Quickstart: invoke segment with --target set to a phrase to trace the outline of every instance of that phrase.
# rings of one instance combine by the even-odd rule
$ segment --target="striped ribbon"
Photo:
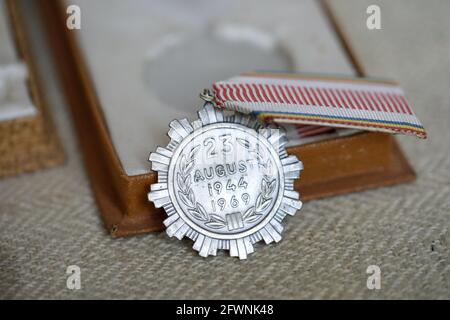
[[[375,80],[364,78],[337,78],[299,75],[294,74],[248,73],[228,80],[217,82],[213,85],[216,106],[256,115],[266,121],[273,121],[281,123],[294,123],[306,125],[349,128],[394,133],[412,134],[422,138],[426,138],[426,132],[407,101],[404,93],[398,85],[392,82]]]

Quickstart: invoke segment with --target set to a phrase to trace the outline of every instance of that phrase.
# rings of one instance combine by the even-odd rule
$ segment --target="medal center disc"
[[[211,237],[219,239],[231,239],[241,237],[254,232],[263,227],[273,216],[280,205],[284,189],[284,180],[281,162],[276,150],[267,140],[253,129],[235,123],[216,123],[199,128],[185,138],[175,151],[169,166],[168,179],[169,195],[180,217],[195,230]]]

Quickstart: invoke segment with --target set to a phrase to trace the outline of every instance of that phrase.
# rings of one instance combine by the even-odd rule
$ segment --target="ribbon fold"
[[[362,78],[313,76],[296,74],[258,73],[248,73],[227,80],[214,83],[213,88],[216,106],[255,115],[265,121],[348,128],[393,133],[398,133],[414,135],[420,138],[426,138],[426,131],[412,110],[401,88],[394,82],[384,81]]]

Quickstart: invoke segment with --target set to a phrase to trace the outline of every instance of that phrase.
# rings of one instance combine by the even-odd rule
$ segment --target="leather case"
[[[62,164],[65,160],[65,156],[52,121],[51,117],[46,108],[46,103],[45,93],[39,81],[40,76],[35,64],[34,58],[30,51],[29,44],[30,40],[24,29],[17,5],[14,1],[8,1],[7,6],[14,38],[19,56],[26,65],[28,70],[28,90],[33,104],[36,109],[36,114],[5,120],[0,122],[0,177],[14,175],[54,166]]]
[[[112,236],[117,237],[163,230],[162,221],[165,215],[162,210],[156,208],[146,199],[150,184],[156,182],[156,172],[134,176],[127,176],[120,163],[108,132],[92,83],[73,34],[66,31],[64,11],[58,1],[40,1],[40,9],[47,26],[47,33],[61,77],[72,113],[85,163],[102,217],[106,227]],[[300,179],[296,181],[295,188],[300,192],[302,200],[309,200],[411,181],[415,178],[415,174],[400,150],[394,138],[388,134],[363,132],[355,135],[289,148],[288,152],[296,155],[303,161],[305,169]]]

